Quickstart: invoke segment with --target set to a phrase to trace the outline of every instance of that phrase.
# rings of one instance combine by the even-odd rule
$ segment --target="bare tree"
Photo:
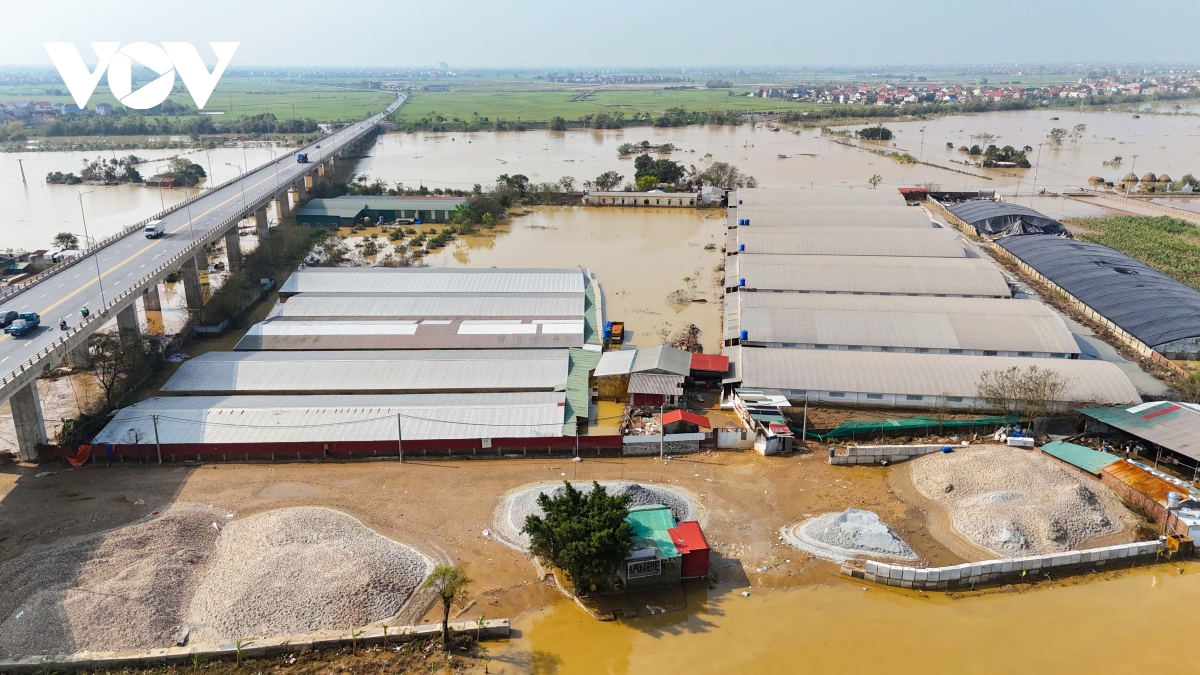
[[[1024,369],[1014,366],[1007,369],[983,372],[977,385],[977,396],[990,407],[1008,413],[1015,412],[1022,418],[1032,421],[1034,417],[1046,415],[1055,404],[1063,402],[1069,383],[1063,375],[1051,369],[1031,365]]]

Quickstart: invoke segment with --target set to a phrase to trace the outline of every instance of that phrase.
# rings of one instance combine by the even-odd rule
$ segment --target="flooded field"
[[[741,596],[741,589],[692,587],[688,594],[688,611],[605,623],[595,622],[571,602],[561,602],[515,621],[520,636],[510,642],[490,644],[493,673],[623,673],[656,672],[719,673],[879,673],[1152,672],[1174,668],[1178,658],[1169,645],[1193,603],[1200,600],[1200,576],[1194,563],[1115,573],[1102,583],[1080,581],[1022,593],[1000,593],[956,599],[940,594],[919,594],[854,585],[838,580],[811,587],[765,593],[752,588],[750,597]],[[1115,626],[1158,625],[1161,639],[1103,641]]]

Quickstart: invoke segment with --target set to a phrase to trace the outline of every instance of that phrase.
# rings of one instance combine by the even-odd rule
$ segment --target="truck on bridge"
[[[155,220],[148,223],[145,227],[144,231],[147,238],[155,239],[165,235],[165,223],[161,220]]]
[[[17,320],[13,321],[9,326],[4,329],[5,334],[17,336],[23,335],[32,331],[40,325],[40,316],[36,313],[29,312],[27,313],[20,313]]]
[[[307,153],[298,153],[296,157],[297,159],[297,163],[304,164],[308,163],[308,157]]]

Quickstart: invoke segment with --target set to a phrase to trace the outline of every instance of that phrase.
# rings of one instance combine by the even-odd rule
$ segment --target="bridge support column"
[[[200,310],[203,306],[203,299],[197,263],[196,256],[186,258],[182,266],[182,274],[185,292],[186,303],[188,310]]]
[[[132,303],[117,314],[118,331],[123,341],[126,340],[135,340],[140,338],[140,331],[136,306],[136,303]]]
[[[92,364],[90,356],[90,351],[86,339],[83,343],[68,353],[67,360],[69,366],[74,369],[81,369],[90,368]]]
[[[20,457],[24,461],[36,461],[38,457],[37,446],[47,444],[47,437],[44,418],[37,388],[36,378],[27,385],[16,392],[9,400],[12,412]]]
[[[274,197],[277,211],[277,218],[281,220],[292,216],[292,211],[290,201],[289,191],[285,190]]]
[[[295,185],[296,192],[297,204],[298,205],[308,201],[306,185],[305,186],[306,181],[302,180]]]
[[[302,182],[303,186],[307,189],[313,188],[318,184],[316,175],[309,173],[304,175]]]
[[[241,264],[242,257],[238,229],[235,223],[224,235],[228,261],[230,271]]]
[[[258,235],[260,239],[265,239],[269,237],[269,228],[266,208],[265,206],[256,210],[254,214],[255,215],[256,227]]]
[[[147,288],[143,293],[142,297],[144,310],[148,312],[151,311],[161,311],[161,299],[157,284]]]

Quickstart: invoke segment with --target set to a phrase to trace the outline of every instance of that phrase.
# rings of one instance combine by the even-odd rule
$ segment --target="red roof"
[[[729,358],[725,356],[713,354],[692,354],[690,368],[698,371],[727,373],[729,366]]]
[[[708,550],[709,546],[697,521],[683,521],[675,528],[668,529],[668,533],[674,545],[681,555],[687,554],[695,551]]]
[[[664,425],[684,421],[702,427],[711,429],[712,426],[707,417],[683,410],[672,410],[663,415],[662,422]]]

